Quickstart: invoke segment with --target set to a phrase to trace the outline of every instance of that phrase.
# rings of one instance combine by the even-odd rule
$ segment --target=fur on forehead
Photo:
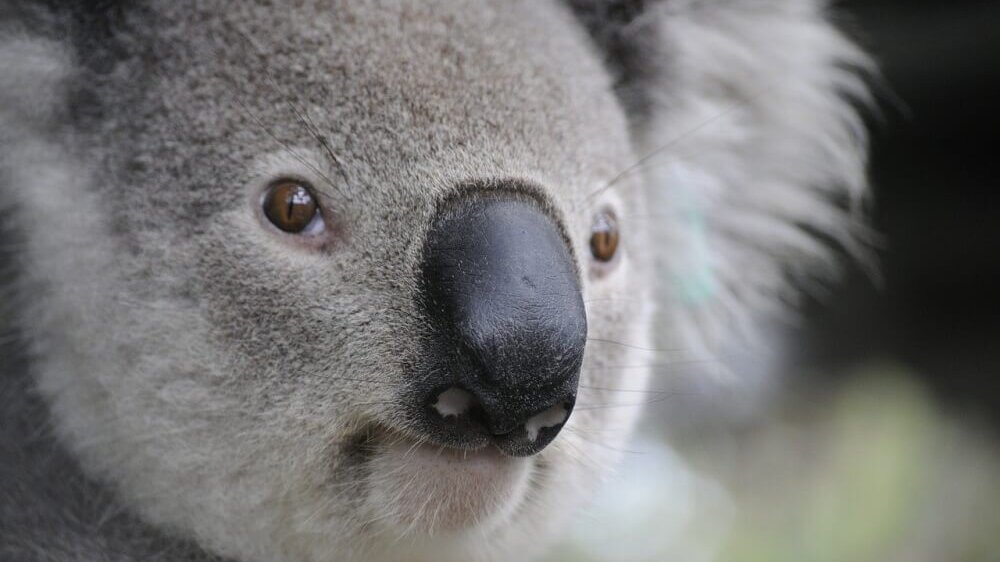
[[[250,164],[265,154],[311,147],[322,154],[320,170],[332,191],[360,197],[394,197],[392,205],[411,205],[414,184],[428,191],[484,177],[522,177],[545,183],[556,197],[589,191],[631,162],[631,141],[619,125],[624,119],[597,58],[573,54],[590,50],[586,36],[558,4],[523,2],[499,7],[446,1],[408,4],[348,2],[308,5],[289,11],[276,6],[199,4],[195,10],[176,2],[126,10],[107,49],[124,55],[117,64],[80,78],[100,92],[86,100],[86,113],[98,115],[90,131],[95,138],[118,140],[119,180],[149,187],[175,177],[198,187],[194,190],[135,190],[131,207],[158,198],[157,212],[170,208],[161,199],[168,197],[230,201],[236,192],[229,186],[246,180]],[[196,200],[174,205],[177,220],[201,220],[213,207]],[[129,115],[113,110],[130,106]],[[134,112],[149,118],[132,119]]]

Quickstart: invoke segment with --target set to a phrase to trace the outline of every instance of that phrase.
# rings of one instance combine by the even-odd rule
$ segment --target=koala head
[[[533,556],[551,542],[615,460],[640,408],[619,405],[623,392],[642,393],[655,347],[670,337],[704,349],[736,335],[732,327],[786,299],[788,277],[829,258],[822,239],[854,243],[845,203],[856,199],[863,184],[863,134],[843,95],[864,95],[849,67],[864,59],[827,24],[815,2],[776,0],[752,6],[726,1],[357,1],[278,3],[148,2],[13,12],[1,47],[0,186],[18,245],[17,318],[30,337],[34,376],[51,409],[55,431],[92,478],[108,484],[143,520],[235,560],[506,560]]]

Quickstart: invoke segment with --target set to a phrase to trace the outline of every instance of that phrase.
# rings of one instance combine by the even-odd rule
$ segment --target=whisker
[[[664,402],[669,399],[679,397],[703,396],[701,393],[691,392],[672,392],[664,391],[659,397],[654,399],[643,401],[627,403],[618,403],[588,404],[578,405],[574,407],[574,411],[601,410],[618,408],[641,407],[646,407]]]
[[[327,154],[335,165],[347,184],[351,185],[344,163],[335,153],[326,137],[308,114],[308,110],[291,99],[286,99],[289,108],[306,130]],[[349,201],[353,198],[346,192],[324,172],[313,166],[308,167],[340,195]],[[260,67],[261,71],[274,92],[282,97],[288,89],[282,88],[270,70],[265,67]],[[236,33],[252,51],[262,56],[265,52],[255,41],[253,37],[237,28]],[[272,138],[276,136],[267,131]],[[286,148],[288,144],[282,143]],[[293,88],[292,93],[296,95]]]
[[[631,365],[591,367],[584,366],[582,372],[587,373],[601,373],[612,372],[620,370],[628,370],[648,368],[653,369],[661,369],[666,370],[671,368],[720,363],[722,363],[721,359],[704,358],[702,359],[679,360],[666,363],[658,363]],[[653,371],[656,372],[664,372],[662,371]]]
[[[562,430],[573,434],[589,443],[615,452],[629,454],[645,454],[644,452],[635,450],[622,448],[613,446],[594,438],[589,432],[577,427],[566,427]]]
[[[642,389],[618,388],[614,387],[604,387],[585,385],[582,384],[577,387],[583,390],[591,390],[597,392],[612,392],[636,394],[642,394],[658,396],[672,391],[669,391]]]
[[[388,386],[396,386],[397,383],[390,381],[351,377],[344,377],[333,375],[327,377],[332,380],[370,384]]]
[[[395,403],[397,402],[385,400],[387,401],[356,402],[350,404],[353,406],[369,406],[376,405],[381,406],[397,404]]]
[[[648,152],[631,165],[627,167],[609,180],[605,185],[587,195],[584,199],[584,203],[589,203],[596,197],[610,189],[627,176],[640,169],[658,155],[673,147],[712,124],[746,106],[752,101],[758,98],[772,88],[768,87],[761,89],[752,95],[741,98],[714,116],[683,132],[661,145]]]
[[[337,167],[339,172],[343,177],[345,182],[349,185],[350,183],[345,166],[341,159],[336,155],[328,139],[308,115],[308,109],[298,107],[294,102],[288,101],[289,107],[303,125]],[[349,201],[353,199],[350,193],[342,189],[327,175],[323,174],[323,179],[344,198]],[[269,80],[273,83],[275,79],[268,73]]]
[[[599,302],[647,302],[647,299],[642,299],[623,297],[604,297],[600,298],[590,299],[584,301],[584,304],[587,304]]]
[[[587,338],[587,342],[593,342],[617,345],[628,348],[644,351],[664,353],[678,353],[686,351],[679,348],[667,348],[661,349],[644,347],[608,339],[600,338]]]
[[[281,139],[269,129],[265,123],[251,110],[243,100],[234,94],[233,99],[236,104],[240,106],[244,113],[259,126],[262,131],[283,148],[297,161],[328,183],[335,189],[338,189],[330,177],[306,159],[289,143]]]

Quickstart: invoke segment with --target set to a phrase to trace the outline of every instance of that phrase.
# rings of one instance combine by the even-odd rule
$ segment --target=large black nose
[[[423,250],[422,295],[432,328],[431,361],[422,411],[434,439],[461,446],[490,440],[506,453],[519,456],[534,454],[546,446],[557,434],[573,409],[587,333],[586,316],[576,268],[567,242],[554,221],[534,200],[512,196],[479,195],[453,201],[443,207],[434,219]]]

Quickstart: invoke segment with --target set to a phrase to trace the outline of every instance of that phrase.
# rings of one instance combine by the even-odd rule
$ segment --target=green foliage
[[[567,545],[554,560],[594,561],[603,560],[668,560],[674,562],[979,562],[1000,560],[1000,456],[993,442],[976,433],[970,425],[943,414],[903,368],[883,365],[869,367],[848,378],[850,382],[824,403],[795,400],[761,428],[727,442],[692,446],[686,456],[700,468],[695,471],[682,461],[672,466],[661,464],[632,470],[664,472],[660,478],[677,481],[676,470],[685,474],[684,486],[650,486],[651,474],[631,481],[643,480],[646,507],[634,505],[626,518],[620,509],[607,519],[608,506],[597,505],[590,526],[603,529],[606,540],[622,538],[620,556],[608,556],[615,548],[588,548],[586,544]],[[673,502],[691,506],[680,526],[667,507]],[[707,474],[723,487],[728,499],[720,502],[706,483]],[[658,553],[635,547],[637,541],[659,548]],[[629,487],[619,485],[610,495],[620,494]]]

